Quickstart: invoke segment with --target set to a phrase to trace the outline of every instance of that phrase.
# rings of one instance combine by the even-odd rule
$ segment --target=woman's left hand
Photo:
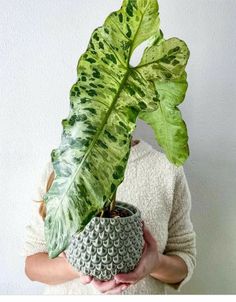
[[[114,276],[114,279],[118,282],[124,283],[128,285],[135,284],[146,276],[151,274],[153,271],[157,269],[160,264],[160,257],[159,255],[157,243],[155,239],[152,235],[148,228],[147,228],[144,224],[143,229],[145,244],[142,256],[137,266],[132,272],[128,273],[121,273]]]
[[[101,281],[93,279],[92,283],[101,293],[106,294],[119,294],[130,286],[136,283],[140,280],[154,271],[158,267],[160,263],[160,259],[158,251],[157,243],[155,239],[150,232],[148,228],[144,224],[143,228],[143,232],[145,243],[142,256],[136,268],[132,272],[128,273],[122,273],[115,275],[113,279],[109,281]]]

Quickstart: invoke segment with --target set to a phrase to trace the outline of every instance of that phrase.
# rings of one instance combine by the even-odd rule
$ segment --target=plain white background
[[[76,65],[81,54],[85,51],[92,31],[102,24],[107,15],[120,7],[121,0],[50,0],[0,0],[1,67],[0,80],[1,94],[0,126],[1,158],[0,179],[1,183],[0,226],[0,294],[27,294],[40,293],[42,284],[30,282],[24,275],[24,259],[19,255],[23,239],[24,228],[28,221],[32,203],[31,197],[41,171],[53,148],[58,147],[62,131],[61,120],[69,114],[69,91],[76,78]],[[236,0],[159,0],[161,22],[161,26],[166,38],[175,36],[185,40],[190,49],[191,55],[187,69],[189,86],[185,101],[180,107],[188,128],[191,154],[185,165],[185,171],[192,195],[192,218],[197,235],[198,255],[198,263],[192,280],[183,288],[182,293],[203,294],[236,293],[236,218],[236,128],[235,124],[236,104],[235,72],[236,66],[236,21]],[[151,129],[139,121],[133,137],[144,139],[158,149]],[[139,55],[137,51],[132,62],[137,64]]]

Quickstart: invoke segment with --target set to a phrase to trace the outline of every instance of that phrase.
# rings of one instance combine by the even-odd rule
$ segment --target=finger
[[[143,228],[144,228],[144,224],[145,224],[143,220],[141,221],[142,227]]]
[[[143,233],[144,239],[146,242],[148,244],[152,246],[154,244],[156,244],[156,240],[153,236],[148,228],[144,225],[144,228]]]
[[[142,252],[142,256],[140,260],[138,261],[140,261],[146,252],[148,247],[148,243],[147,245],[146,241],[144,241],[144,244]]]
[[[113,289],[106,292],[105,293],[106,295],[111,294],[119,294],[123,291],[127,289],[129,285],[128,284],[126,285],[123,284],[119,285],[114,288]]]
[[[145,241],[143,250],[142,255],[135,269],[132,271],[128,273],[121,273],[114,276],[114,279],[118,282],[130,283],[133,284],[140,280],[145,274],[145,262],[147,250],[147,245]]]
[[[93,278],[91,276],[85,275],[82,274],[79,278],[80,282],[85,285],[90,283],[91,282]]]
[[[117,284],[115,280],[116,279],[114,279],[107,281],[102,281],[97,279],[93,279],[92,283],[99,291],[103,293],[112,289],[117,286]]]
[[[135,270],[129,273],[125,273],[123,274],[121,273],[114,276],[114,279],[118,282],[129,283],[133,284],[137,282],[139,279],[139,270],[136,268]]]

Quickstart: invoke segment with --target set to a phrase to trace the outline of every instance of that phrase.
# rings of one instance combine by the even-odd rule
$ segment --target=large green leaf
[[[131,134],[136,126],[136,118],[140,112],[150,112],[159,108],[153,82],[143,76],[151,66],[142,71],[131,67],[129,63],[134,49],[144,41],[150,39],[159,34],[159,24],[158,5],[156,0],[125,0],[120,10],[110,14],[105,21],[104,25],[96,29],[93,33],[86,51],[80,58],[77,69],[78,80],[73,86],[70,92],[70,105],[71,109],[67,118],[62,121],[63,131],[59,148],[53,150],[51,154],[52,163],[55,173],[55,179],[50,189],[43,197],[46,202],[47,214],[45,222],[45,235],[50,259],[54,258],[67,247],[72,235],[83,228],[89,220],[108,204],[116,189],[123,180],[131,145]],[[157,75],[158,70],[152,72],[154,79]]]
[[[187,45],[182,41],[176,38],[172,38],[164,41],[162,33],[151,46],[147,47],[140,63],[137,68],[140,72],[144,75],[145,79],[152,80],[156,93],[159,105],[157,110],[150,112],[140,112],[138,117],[143,120],[153,128],[156,139],[164,151],[168,159],[173,163],[178,166],[183,164],[189,156],[188,137],[187,128],[180,111],[177,106],[183,102],[186,92],[188,86],[187,81],[187,76],[185,70],[186,65],[189,58],[189,51]],[[153,69],[149,69],[151,65]]]

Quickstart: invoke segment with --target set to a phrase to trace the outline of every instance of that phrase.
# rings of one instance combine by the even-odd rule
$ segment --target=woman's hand
[[[90,283],[100,292],[104,294],[119,294],[126,289],[132,284],[134,284],[143,278],[148,275],[158,267],[160,262],[159,257],[157,245],[156,241],[146,226],[144,226],[143,229],[145,243],[143,253],[137,267],[131,272],[127,274],[123,273],[115,275],[113,279],[108,281],[101,281],[97,279],[90,276],[84,275],[74,270],[67,260],[64,252],[59,255],[59,257],[65,258],[67,270],[72,279],[75,278],[79,278],[80,282],[85,285]]]
[[[160,266],[160,258],[158,250],[157,243],[155,239],[152,235],[148,228],[144,225],[143,226],[143,230],[145,243],[143,253],[141,258],[136,268],[131,272],[126,274],[124,273],[118,274],[114,276],[115,281],[124,283],[128,286],[136,283],[140,280],[144,278],[145,276],[149,275]]]
[[[91,283],[92,284],[93,284],[96,289],[100,292],[104,294],[119,294],[127,288],[130,285],[119,282],[114,279],[107,281],[101,281],[97,279],[94,278]]]
[[[123,273],[115,275],[113,280],[107,281],[100,281],[93,278],[92,283],[101,293],[108,294],[119,294],[126,289],[132,284],[134,284],[143,278],[151,273],[155,269],[159,266],[160,261],[159,256],[156,240],[145,225],[143,228],[145,244],[142,256],[139,262],[137,267],[132,272],[128,273]]]

